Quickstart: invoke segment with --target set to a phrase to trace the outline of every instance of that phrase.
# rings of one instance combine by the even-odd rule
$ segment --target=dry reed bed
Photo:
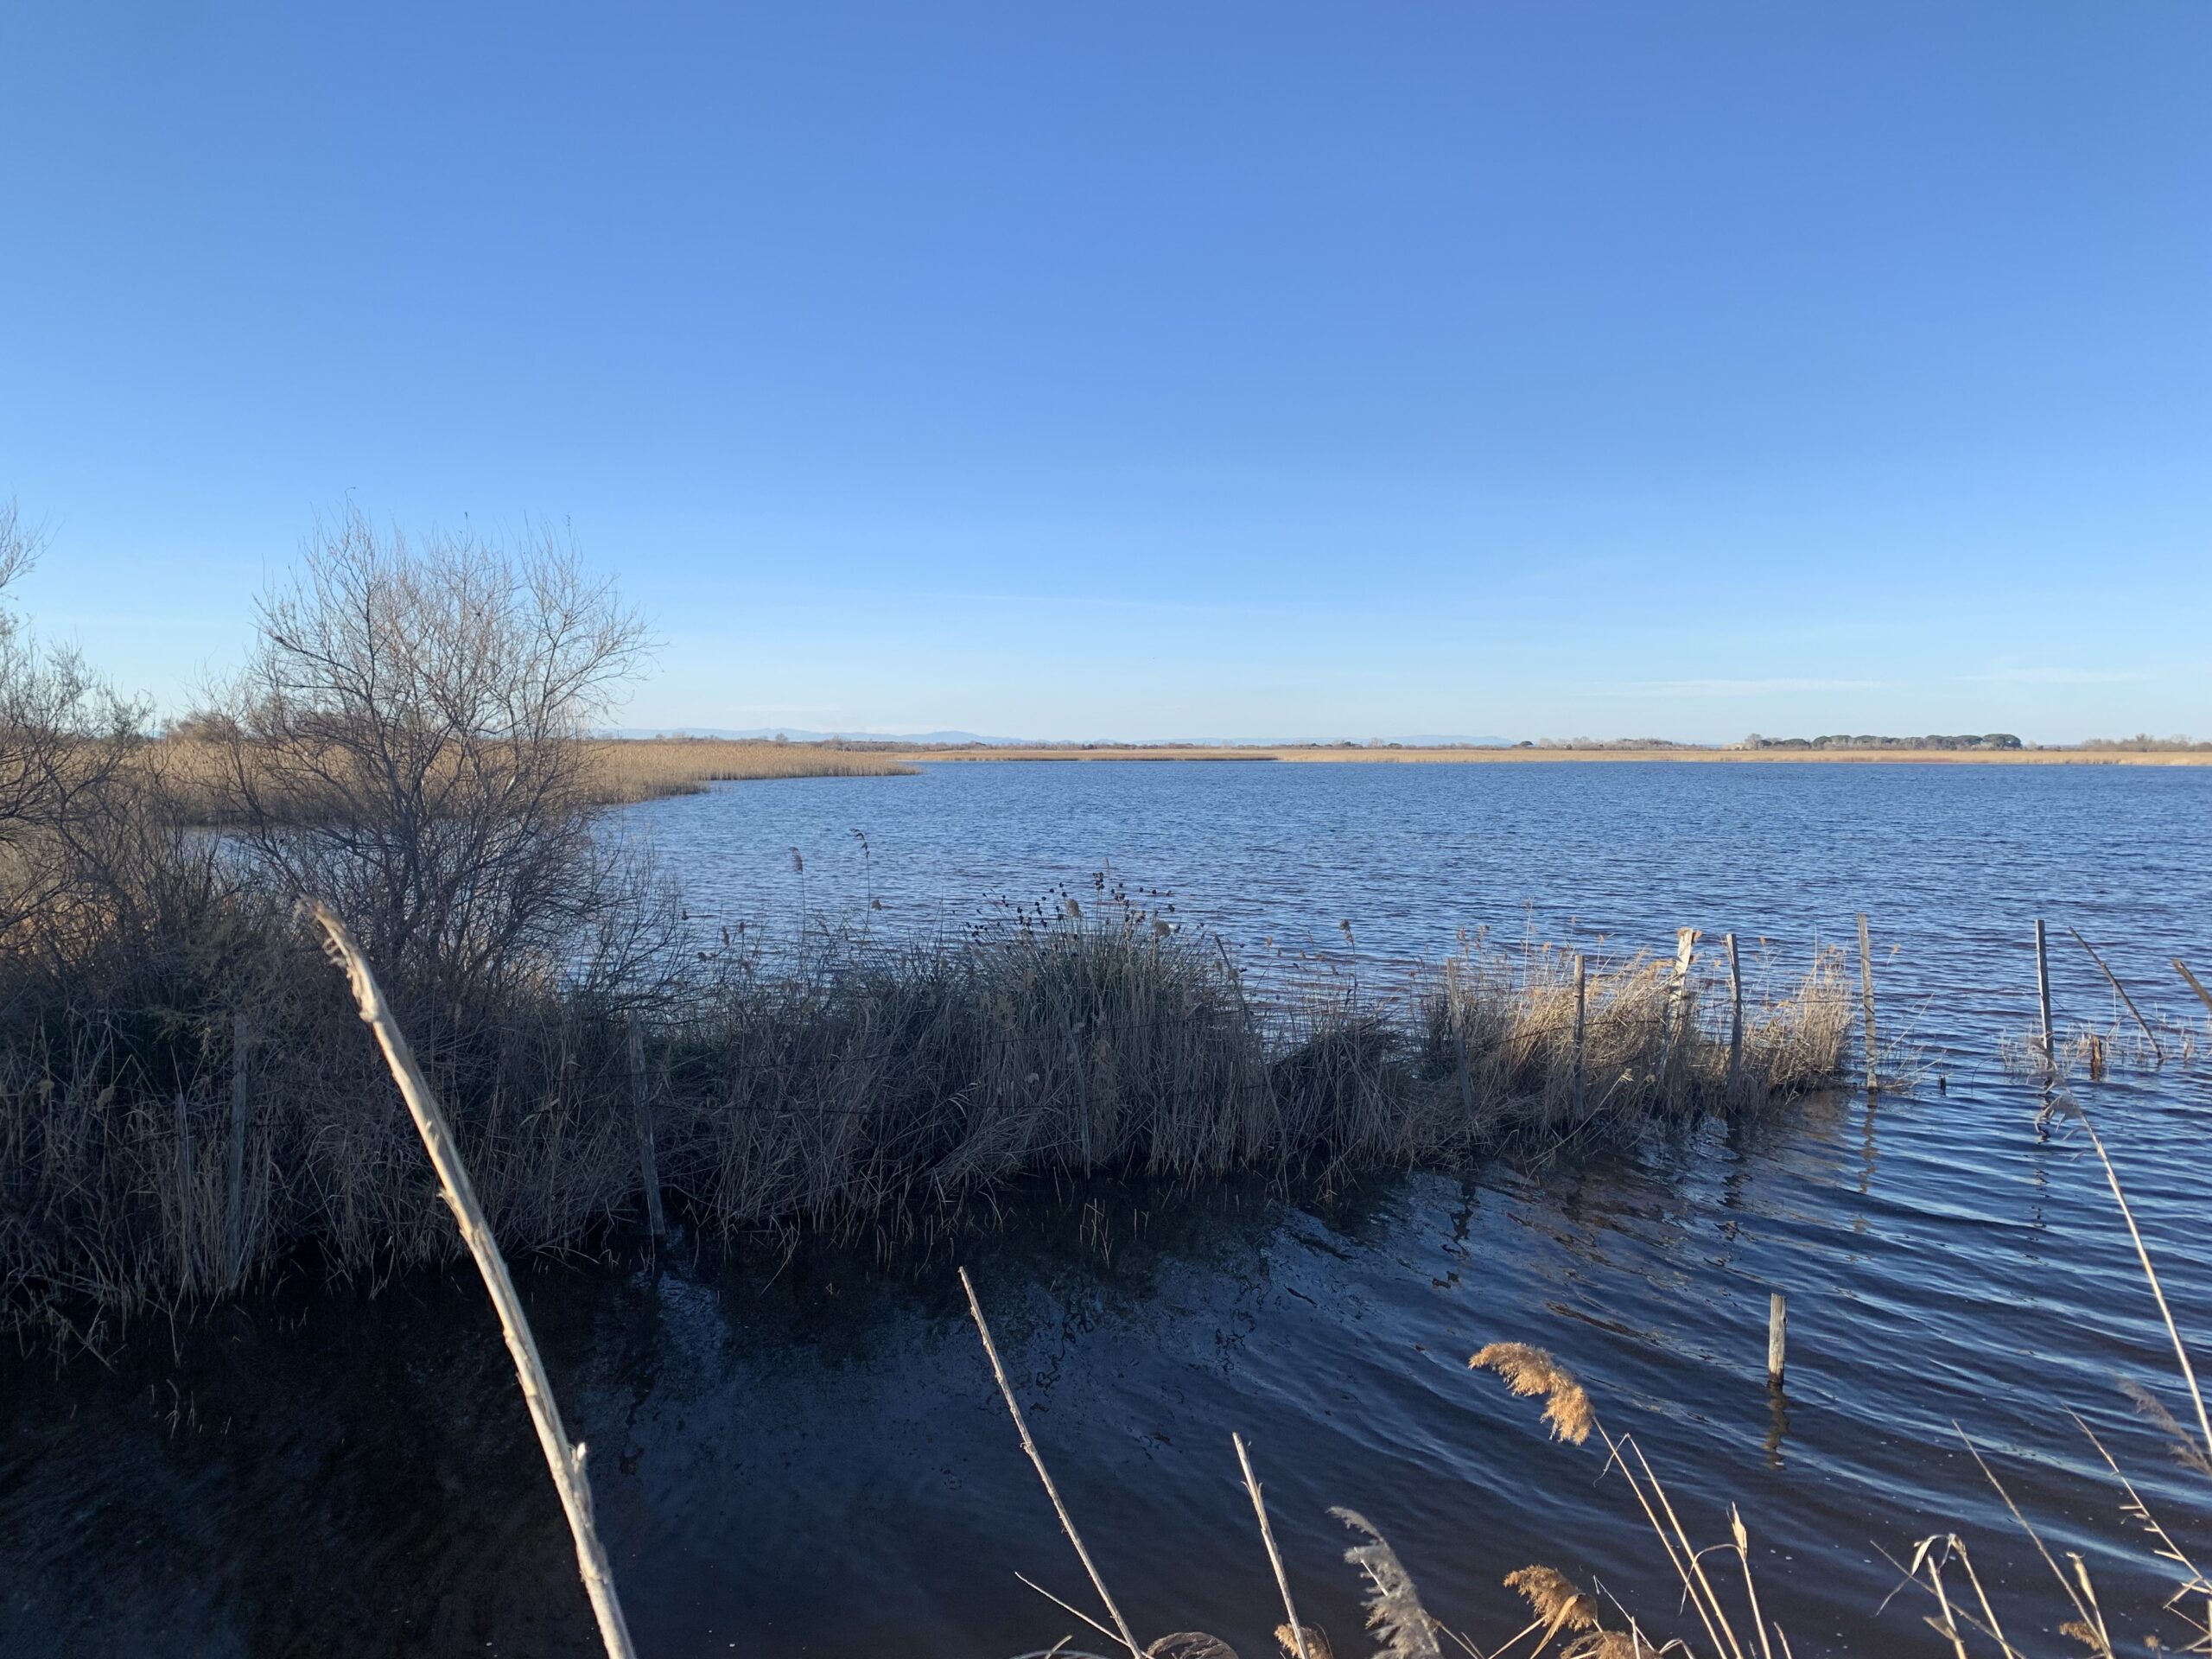
[[[876,750],[842,745],[710,739],[595,740],[588,746],[588,769],[594,800],[603,804],[623,804],[697,791],[707,783],[817,777],[874,777],[913,774],[918,768]]]
[[[709,783],[818,777],[871,777],[912,774],[916,767],[877,750],[841,745],[711,739],[589,740],[582,746],[582,793],[593,805],[615,805],[697,792]],[[235,815],[231,771],[240,760],[227,746],[199,738],[173,737],[143,745],[134,760],[178,823],[220,826]]]
[[[1433,975],[1410,1003],[1386,1009],[1349,996],[1270,1010],[1249,1001],[1236,971],[1210,944],[1161,936],[1133,920],[1088,919],[885,950],[836,944],[787,972],[747,964],[691,983],[646,1021],[646,1077],[670,1208],[709,1236],[805,1228],[891,1241],[960,1221],[964,1207],[1012,1180],[1100,1169],[1188,1183],[1239,1170],[1316,1178],[1638,1134],[1656,1124],[1822,1088],[1845,1068],[1855,1006],[1839,960],[1824,955],[1784,995],[1747,1009],[1740,1068],[1731,1081],[1725,1010],[1710,995],[1674,1000],[1672,961],[1628,960],[1591,974],[1585,1019],[1583,1109],[1575,1109],[1572,976],[1559,954],[1468,955]],[[6,1033],[0,1052],[0,1321],[95,1337],[131,1314],[221,1296],[302,1259],[359,1278],[453,1260],[458,1247],[386,1078],[296,925],[246,925],[91,1008],[67,1006]],[[483,1009],[410,1009],[407,1020],[502,1242],[520,1252],[578,1249],[642,1213],[643,1193],[624,1011],[546,983]]]

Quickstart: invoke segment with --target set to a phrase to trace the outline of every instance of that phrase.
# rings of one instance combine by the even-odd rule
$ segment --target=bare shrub
[[[634,873],[591,835],[588,730],[644,665],[650,639],[607,581],[589,575],[568,538],[543,531],[511,548],[466,531],[410,543],[351,511],[309,543],[298,575],[261,600],[257,646],[219,711],[195,729],[219,747],[227,814],[259,877],[289,896],[323,898],[353,925],[375,958],[431,1007],[457,1006],[509,980],[568,968],[582,936],[640,898]]]
[[[143,715],[90,670],[76,651],[42,644],[6,602],[8,588],[34,564],[41,538],[10,500],[0,504],[0,937],[16,957],[51,957],[98,929],[104,908],[103,850],[116,813],[113,798]]]

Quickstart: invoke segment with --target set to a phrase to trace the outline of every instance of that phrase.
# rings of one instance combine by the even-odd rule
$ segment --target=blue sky
[[[240,652],[251,594],[346,500],[407,527],[562,518],[656,623],[666,647],[628,722],[1131,736],[1596,735],[2011,729],[2045,741],[2142,728],[2212,732],[2212,8],[2197,0],[2081,3],[1147,5],[253,6],[174,0],[155,6],[0,4],[0,484],[50,536],[23,600],[45,626],[170,707]]]

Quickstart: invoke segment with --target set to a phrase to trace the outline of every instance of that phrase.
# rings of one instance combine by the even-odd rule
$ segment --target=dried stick
[[[1104,1585],[1041,1458],[1005,1371],[970,1278],[963,1266],[957,1272],[1000,1390],[1015,1425],[1023,1447],[1036,1470],[1062,1525],[1095,1589],[1116,1625],[1120,1638],[1135,1659],[1147,1659],[1142,1648],[1136,1643],[1127,1623]]]
[[[1232,1433],[1232,1439],[1264,1542],[1283,1601],[1298,1659],[1311,1659],[1302,1625],[1296,1613],[1286,1573],[1262,1499],[1261,1487],[1256,1479],[1246,1448],[1239,1434]]]
[[[361,1019],[371,1027],[418,1130],[449,1207],[481,1274],[498,1318],[547,1463],[575,1539],[579,1567],[608,1659],[635,1659],[603,1543],[596,1532],[583,1446],[569,1442],[534,1337],[445,1116],[355,939],[331,910],[318,901],[307,908],[326,933],[332,960],[346,972]]]
[[[2165,1057],[2155,1033],[2139,1012],[2118,979],[2093,946],[2069,923],[2069,930],[2104,975],[2151,1045],[2160,1064]]]
[[[2208,1454],[2212,1456],[2212,1424],[2196,1376],[2107,1149],[2087,1115],[2076,1104],[2076,1110],[2099,1157],[2139,1257],[2139,1261],[2174,1346],[2178,1366],[2196,1408]]]
[[[1748,1556],[1748,1535],[1735,1505],[1731,1505],[1732,1536],[1744,1573],[1751,1624],[1759,1641],[1763,1659],[1772,1659],[1771,1649],[1768,1643]]]
[[[2212,991],[2208,991],[2180,958],[2171,958],[2172,964],[2198,997],[2205,1005],[2209,1011],[2212,1011]]]

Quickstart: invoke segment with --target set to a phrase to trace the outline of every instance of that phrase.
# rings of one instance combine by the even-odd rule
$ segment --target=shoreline
[[[1433,748],[1373,749],[1295,746],[1220,747],[1166,744],[1133,745],[908,747],[884,751],[887,757],[906,764],[1041,761],[1275,761],[1289,764],[1552,764],[1578,762],[1626,763],[2033,766],[2212,766],[2212,751],[2056,750],[1697,749]]]

